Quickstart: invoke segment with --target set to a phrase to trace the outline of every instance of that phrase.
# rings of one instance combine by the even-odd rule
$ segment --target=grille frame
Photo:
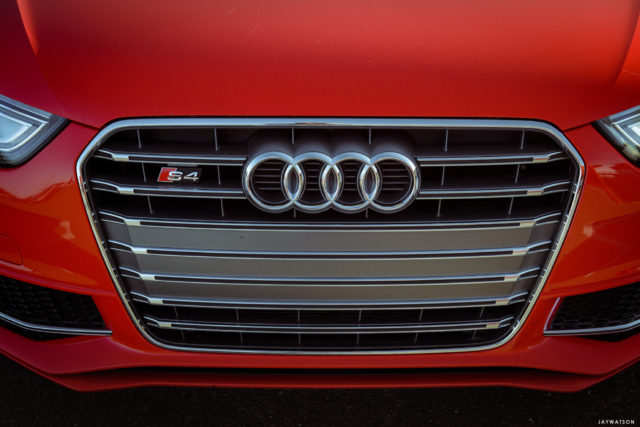
[[[502,346],[514,338],[530,314],[544,286],[564,241],[576,209],[585,179],[585,164],[578,151],[560,130],[548,123],[534,120],[504,119],[420,119],[406,118],[402,119],[388,118],[259,118],[151,118],[123,119],[112,122],[97,133],[81,153],[76,163],[76,174],[83,203],[101,254],[118,293],[131,319],[143,337],[156,346],[169,350],[195,352],[249,354],[312,355],[356,355],[448,353],[490,350]],[[268,128],[289,127],[295,129],[331,127],[352,128],[443,128],[461,130],[529,130],[545,133],[561,146],[575,166],[576,178],[570,185],[570,199],[545,263],[519,317],[514,320],[510,332],[497,342],[476,346],[421,349],[322,351],[299,351],[256,349],[232,349],[182,346],[165,343],[156,339],[146,331],[142,317],[137,316],[119,273],[119,269],[110,252],[107,239],[103,236],[97,212],[93,207],[90,195],[90,182],[85,177],[85,165],[102,143],[114,133],[129,129],[154,128],[174,128],[178,127],[204,128],[209,127]]]

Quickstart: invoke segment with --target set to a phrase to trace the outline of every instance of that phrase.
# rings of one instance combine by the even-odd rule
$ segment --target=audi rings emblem
[[[274,213],[286,211],[293,208],[305,213],[316,213],[331,209],[346,213],[354,213],[369,209],[384,213],[392,213],[403,209],[415,199],[420,187],[420,178],[419,169],[415,161],[404,155],[396,152],[384,152],[370,157],[358,152],[343,153],[333,157],[319,152],[309,152],[294,156],[281,152],[272,151],[257,155],[245,164],[242,181],[245,194],[254,205],[265,211]]]

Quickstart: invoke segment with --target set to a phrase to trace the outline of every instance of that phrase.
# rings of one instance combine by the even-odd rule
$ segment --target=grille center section
[[[318,151],[314,146],[296,156],[280,151],[268,151],[260,153],[247,161],[243,170],[242,184],[246,196],[257,208],[270,213],[275,213],[295,209],[308,213],[317,213],[332,209],[345,213],[357,213],[370,209],[384,213],[393,213],[403,209],[413,202],[420,188],[420,174],[418,166],[413,159],[400,153],[392,151],[378,153],[371,157],[361,152],[343,152],[334,156]]]
[[[573,210],[582,174],[580,159],[564,137],[547,124],[523,121],[344,120],[318,121],[230,119],[141,119],[116,122],[100,133],[78,161],[83,193],[107,262],[113,269],[116,283],[140,331],[156,344],[173,348],[219,351],[314,353],[462,351],[495,346],[512,336],[538,295]],[[181,180],[157,182],[161,173]]]

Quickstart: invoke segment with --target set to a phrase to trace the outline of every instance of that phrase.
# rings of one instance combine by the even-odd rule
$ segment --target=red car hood
[[[640,35],[636,34],[639,1],[505,1],[343,0],[301,1],[234,0],[165,2],[128,0],[101,2],[78,0],[48,2],[20,0],[15,4],[3,1],[0,7],[0,35],[3,39],[0,93],[97,128],[115,118],[137,116],[372,116],[435,117],[514,117],[547,120],[565,129],[583,124],[640,103]]]

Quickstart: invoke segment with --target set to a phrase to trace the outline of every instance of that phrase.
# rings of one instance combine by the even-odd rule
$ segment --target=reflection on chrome
[[[385,213],[397,212],[409,205],[415,199],[420,187],[419,168],[415,161],[402,154],[394,152],[386,152],[370,157],[358,152],[349,152],[332,157],[320,152],[309,152],[293,157],[283,152],[267,152],[258,155],[248,162],[243,171],[243,188],[249,200],[260,209],[269,212],[282,212],[294,208],[307,213],[321,212],[331,208],[344,213],[354,213],[369,209]],[[380,166],[383,161],[406,170],[406,187],[401,196],[391,202],[382,202],[379,197],[383,187],[384,174]],[[280,181],[280,200],[270,200],[257,189],[254,180],[256,173],[268,162],[277,162],[283,166]],[[322,199],[313,203],[304,200],[305,194],[308,190],[309,180],[304,166],[304,162],[318,162],[321,166],[318,179],[318,188]],[[348,202],[342,197],[347,179],[344,166],[348,163],[358,165],[354,184],[357,190],[357,199]]]

